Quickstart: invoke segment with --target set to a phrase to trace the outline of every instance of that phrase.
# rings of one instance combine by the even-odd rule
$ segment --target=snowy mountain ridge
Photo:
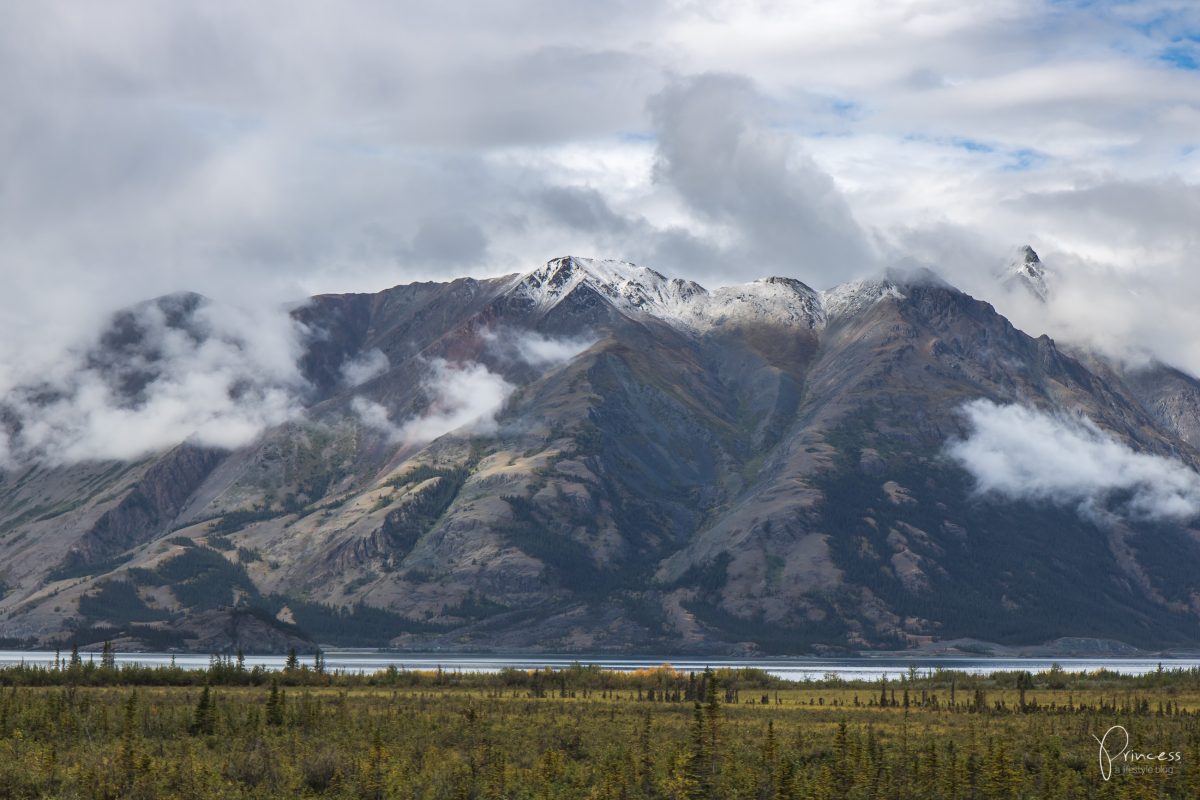
[[[517,278],[508,293],[546,312],[577,290],[590,290],[610,301],[618,310],[631,315],[644,314],[697,332],[732,322],[764,321],[821,330],[832,318],[857,313],[888,297],[904,299],[898,285],[890,279],[857,280],[846,282],[825,291],[817,291],[795,278],[767,277],[747,283],[720,287],[711,291],[692,281],[668,278],[654,270],[622,261],[564,256]]]

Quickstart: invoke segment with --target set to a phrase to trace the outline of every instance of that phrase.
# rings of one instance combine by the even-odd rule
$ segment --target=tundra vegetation
[[[368,674],[341,674],[328,670],[322,657],[291,657],[281,672],[247,668],[240,658],[214,657],[207,669],[118,665],[107,649],[96,663],[72,653],[50,667],[16,666],[0,670],[0,796],[7,798],[465,798],[730,799],[921,798],[1192,798],[1200,796],[1200,670],[1160,670],[1149,675],[1005,672],[980,677],[953,671],[910,671],[899,679],[849,682],[836,677],[793,683],[750,668],[682,672],[670,666],[624,674],[590,667],[482,674],[394,669]],[[1179,755],[1168,760],[1125,761],[1119,754],[1123,736],[1108,737],[1115,768],[1107,782],[1100,773],[1098,741],[1114,725],[1124,726],[1132,752]]]

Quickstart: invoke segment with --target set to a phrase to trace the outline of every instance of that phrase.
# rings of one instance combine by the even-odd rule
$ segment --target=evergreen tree
[[[285,698],[284,693],[280,690],[279,683],[277,678],[273,678],[271,682],[270,690],[266,704],[266,720],[269,725],[276,726],[281,726],[284,722],[284,718]]]
[[[779,761],[775,774],[774,780],[775,788],[772,800],[797,800],[798,796],[795,784],[795,768],[791,758],[784,758]]]
[[[695,701],[693,711],[693,719],[691,733],[691,747],[686,764],[685,780],[687,791],[682,800],[702,800],[708,797],[708,768],[711,762],[708,750],[708,741],[703,710],[700,702]]]
[[[192,728],[192,732],[197,735],[210,735],[214,733],[216,720],[215,703],[209,685],[204,685],[201,694],[194,712]]]
[[[137,721],[137,690],[133,689],[124,707],[121,748],[118,759],[121,773],[127,786],[131,785],[135,778],[137,762],[138,740],[140,733],[140,727]]]
[[[1026,701],[1026,691],[1033,687],[1033,677],[1031,673],[1023,670],[1018,672],[1016,678],[1016,685],[1019,695],[1019,709],[1023,714],[1027,709]]]
[[[701,786],[700,778],[693,766],[694,755],[691,751],[685,750],[680,752],[674,757],[670,772],[664,786],[667,796],[671,800],[703,800],[704,795]]]
[[[721,694],[719,689],[717,676],[706,669],[707,695],[705,705],[704,721],[707,737],[708,772],[710,776],[715,775],[717,768],[719,749],[719,732],[721,720]]]
[[[360,796],[368,800],[384,800],[384,751],[381,732],[377,729],[372,732],[372,742],[369,756],[363,770],[362,791]],[[496,795],[498,800],[502,795]]]
[[[769,770],[773,768],[775,762],[778,756],[778,745],[774,729],[774,720],[768,720],[768,723],[763,745],[762,754],[763,763]]]
[[[643,797],[650,798],[653,793],[653,775],[654,765],[651,742],[651,715],[650,710],[646,709],[643,715],[642,722],[638,737],[638,745],[637,768],[639,786]]]
[[[834,737],[834,749],[835,763],[834,776],[840,785],[845,785],[849,778],[849,754],[847,726],[845,721],[840,721]]]
[[[955,798],[959,796],[960,783],[959,778],[959,769],[957,748],[953,740],[950,740],[947,745],[945,758],[941,766],[941,773],[939,782],[942,795],[948,798]]]
[[[1020,790],[1022,786],[1022,776],[1009,753],[1006,741],[1001,737],[994,745],[990,739],[981,776],[984,796],[990,800],[1007,800],[1020,797]]]

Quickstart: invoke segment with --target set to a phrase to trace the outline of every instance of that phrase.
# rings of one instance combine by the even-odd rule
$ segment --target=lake
[[[1200,668],[1200,658],[1072,658],[944,657],[772,658],[757,659],[677,657],[621,657],[605,655],[485,655],[392,653],[375,651],[330,650],[325,652],[327,669],[352,673],[372,672],[393,666],[406,670],[443,670],[469,672],[494,672],[504,669],[564,668],[576,663],[595,665],[607,670],[628,671],[656,667],[666,663],[685,671],[702,671],[706,666],[760,668],[775,676],[798,681],[820,679],[831,673],[847,680],[876,680],[882,677],[896,678],[915,665],[922,673],[942,668],[977,674],[1014,670],[1045,671],[1057,662],[1064,670],[1077,673],[1105,669],[1126,674],[1142,674],[1155,671],[1160,663],[1167,669]],[[208,666],[210,656],[197,654],[117,653],[116,662],[163,666],[174,662],[182,668],[202,668]],[[21,664],[53,665],[54,651],[0,651],[0,666]],[[285,656],[246,656],[247,666],[279,670],[284,666]],[[82,658],[99,660],[99,653],[84,653]],[[312,656],[304,656],[301,663],[312,664]]]

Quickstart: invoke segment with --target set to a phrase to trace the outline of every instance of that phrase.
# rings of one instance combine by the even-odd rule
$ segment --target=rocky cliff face
[[[300,631],[324,643],[416,647],[807,652],[906,647],[963,636],[1020,645],[1070,636],[1124,640],[1143,647],[1197,643],[1199,532],[1187,518],[1094,514],[1039,496],[981,495],[971,474],[947,454],[947,445],[970,434],[963,404],[976,399],[1084,418],[1117,449],[1195,467],[1196,381],[1179,372],[1134,373],[1064,353],[1052,341],[1023,334],[990,307],[929,276],[886,276],[818,292],[793,279],[774,278],[712,291],[632,265],[567,257],[522,276],[397,287],[374,295],[319,296],[293,313],[310,333],[302,358],[305,411],[241,450],[220,451],[184,445],[137,464],[88,464],[7,472],[0,483],[3,636],[41,639],[131,637],[160,646],[214,643],[213,615],[252,611],[255,626],[275,618],[280,642]],[[137,330],[119,329],[104,352],[122,376],[121,353],[137,348]],[[182,303],[172,324],[186,327],[190,305]]]

